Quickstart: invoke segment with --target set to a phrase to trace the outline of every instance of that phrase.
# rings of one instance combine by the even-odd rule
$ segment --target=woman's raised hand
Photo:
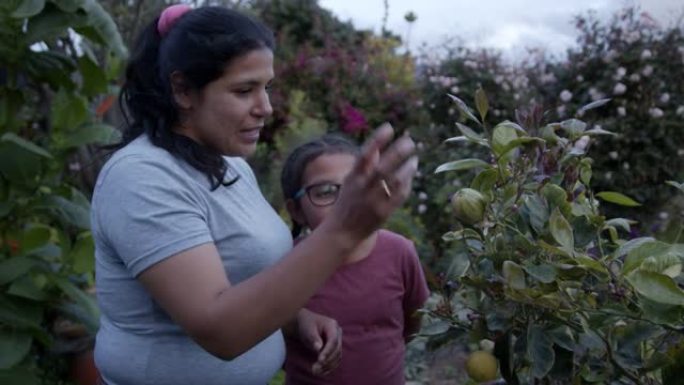
[[[365,144],[360,158],[351,172],[347,177],[340,192],[340,196],[334,208],[334,215],[330,216],[342,229],[355,237],[362,240],[375,230],[390,216],[393,211],[402,205],[411,191],[411,184],[417,168],[418,160],[415,154],[415,145],[412,139],[406,134],[393,141],[394,131],[390,124],[386,123],[379,127]]]

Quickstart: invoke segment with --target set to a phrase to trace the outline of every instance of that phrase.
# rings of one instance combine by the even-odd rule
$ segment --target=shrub
[[[633,222],[623,218],[605,218],[600,209],[604,204],[637,205],[631,198],[614,191],[595,192],[589,187],[592,176],[592,159],[587,156],[588,149],[598,136],[609,135],[605,130],[590,128],[581,120],[573,119],[543,124],[542,108],[535,106],[518,112],[519,122],[504,121],[492,127],[486,124],[489,102],[481,89],[476,96],[477,111],[472,110],[459,98],[452,98],[455,105],[477,129],[458,123],[462,135],[448,140],[457,143],[471,143],[483,148],[489,157],[453,160],[438,167],[436,173],[479,170],[467,187],[478,191],[486,200],[484,216],[480,219],[479,209],[457,228],[442,235],[451,250],[451,262],[442,279],[442,300],[430,313],[439,319],[434,339],[453,339],[465,330],[471,342],[486,345],[493,340],[501,374],[509,384],[566,383],[666,383],[676,375],[674,365],[681,361],[684,344],[684,277],[682,270],[684,243],[672,244],[645,237],[627,240]],[[606,101],[599,101],[581,109],[605,108]]]

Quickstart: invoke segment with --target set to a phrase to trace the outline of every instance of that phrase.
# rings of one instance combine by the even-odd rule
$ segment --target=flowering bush
[[[442,236],[452,250],[450,264],[442,278],[443,297],[431,314],[442,321],[432,326],[433,338],[454,338],[454,331],[467,331],[470,341],[492,349],[497,359],[501,376],[510,384],[647,383],[667,383],[674,380],[684,353],[684,274],[684,244],[671,244],[648,237],[625,240],[633,222],[623,218],[606,219],[599,210],[599,200],[626,206],[637,204],[631,198],[613,191],[594,192],[589,186],[592,176],[592,161],[585,153],[589,144],[608,131],[590,127],[582,120],[572,119],[546,124],[540,107],[518,111],[520,124],[505,120],[492,127],[485,123],[490,110],[487,98],[481,89],[476,96],[477,112],[472,111],[462,100],[452,96],[455,105],[478,129],[457,122],[461,135],[448,140],[455,143],[469,143],[484,148],[487,157],[454,160],[437,167],[436,173],[479,170],[468,186],[455,195],[454,200],[466,199],[466,203],[457,203],[456,222],[460,226]],[[600,107],[605,108],[605,99],[583,107],[581,113]]]
[[[578,17],[576,24],[580,32],[577,48],[570,49],[567,58],[556,59],[539,50],[531,50],[524,60],[514,63],[505,61],[496,51],[451,47],[445,58],[436,58],[433,52],[426,52],[417,60],[424,97],[420,105],[429,115],[429,123],[416,135],[421,147],[421,175],[416,182],[416,188],[427,198],[413,201],[414,213],[434,229],[426,234],[436,250],[434,264],[447,263],[439,258],[452,252],[443,249],[438,235],[449,230],[452,225],[445,214],[451,197],[463,184],[469,174],[447,175],[425,178],[437,165],[446,161],[443,142],[448,138],[460,134],[454,120],[464,123],[466,119],[445,95],[473,95],[480,86],[490,91],[489,117],[521,122],[515,111],[518,106],[533,102],[543,106],[542,113],[550,119],[562,120],[574,117],[581,118],[592,128],[604,128],[618,135],[608,138],[595,138],[587,148],[598,171],[591,183],[597,190],[620,190],[644,205],[633,208],[609,204],[603,209],[612,216],[627,214],[639,220],[638,226],[632,226],[632,236],[655,230],[657,226],[670,222],[675,230],[678,223],[682,223],[683,200],[665,185],[665,180],[684,180],[684,130],[681,122],[684,115],[684,64],[684,47],[681,27],[662,28],[636,9],[626,9],[606,25],[590,17]],[[448,143],[451,157],[487,156],[475,145],[455,147]],[[613,99],[604,108],[580,112],[582,105],[607,98]]]
[[[665,185],[665,181],[684,177],[684,52],[684,33],[681,26],[661,27],[646,13],[631,7],[619,13],[609,23],[602,23],[590,16],[577,18],[576,25],[580,32],[579,47],[569,51],[567,61],[555,64],[548,70],[558,78],[557,82],[542,84],[538,81],[533,85],[545,98],[546,105],[555,106],[554,115],[561,120],[570,117],[584,104],[608,97],[612,98],[609,108],[598,110],[591,117],[601,121],[603,127],[618,134],[616,138],[595,141],[590,151],[598,171],[593,183],[598,189],[619,189],[652,208],[648,212],[632,210],[630,214],[652,222],[654,214],[664,211],[681,216],[672,206],[674,195]],[[616,213],[619,208],[608,208],[610,213]],[[539,80],[539,71],[530,77]]]
[[[358,31],[349,24],[338,21],[327,11],[320,8],[316,1],[303,0],[298,2],[278,1],[256,2],[255,6],[262,19],[278,31],[278,59],[276,63],[277,80],[272,95],[275,112],[275,120],[270,129],[274,134],[288,125],[291,92],[305,91],[308,102],[308,113],[327,122],[330,130],[339,130],[361,140],[369,130],[386,121],[406,130],[417,122],[413,108],[418,95],[414,82],[414,66],[410,57],[396,54],[395,50],[401,43],[396,37],[378,37],[367,31]],[[300,16],[306,14],[306,19]]]

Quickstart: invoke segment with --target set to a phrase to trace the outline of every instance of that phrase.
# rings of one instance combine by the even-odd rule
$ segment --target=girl
[[[308,363],[316,354],[296,338],[287,338],[286,378],[287,384],[300,385],[314,384],[347,385],[404,385],[404,362],[405,344],[420,328],[420,318],[415,314],[430,294],[412,241],[384,229],[371,233],[344,257],[343,266],[336,271],[306,304],[307,309],[336,319],[343,331],[342,356],[340,365],[327,376],[321,377],[311,372]],[[343,182],[352,171],[360,155],[359,149],[352,143],[340,137],[328,135],[298,147],[287,159],[281,177],[281,183],[288,211],[294,223],[293,236],[297,237],[302,229],[315,230],[327,220],[335,220],[334,205],[346,187]]]
[[[313,361],[322,373],[337,365],[340,341],[336,322],[300,308],[343,262],[346,255],[364,241],[407,198],[416,166],[411,139],[403,137],[392,143],[392,128],[382,126],[370,141],[347,179],[334,211],[334,220],[323,221],[307,239],[293,248],[288,229],[261,194],[254,174],[244,159],[254,153],[260,132],[272,112],[268,90],[274,76],[273,62],[274,34],[260,23],[237,12],[220,7],[191,8],[185,5],[170,6],[142,32],[129,61],[120,99],[128,120],[121,144],[100,172],[92,200],[91,222],[96,251],[96,285],[102,324],[96,338],[95,359],[104,383],[111,385],[145,384],[264,385],[283,364],[285,349],[281,328],[288,325],[317,352]],[[392,190],[391,199],[384,194],[380,181],[386,181]]]

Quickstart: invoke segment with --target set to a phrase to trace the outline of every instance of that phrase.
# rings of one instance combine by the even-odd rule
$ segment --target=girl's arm
[[[316,375],[325,375],[336,368],[340,363],[342,352],[342,330],[335,319],[317,313],[304,308],[299,310],[297,317],[283,327],[283,332],[291,338],[298,338],[301,343],[314,352],[318,353],[316,362],[312,362],[311,369],[312,373]]]
[[[422,322],[422,313],[416,309],[406,311],[404,318],[404,331],[403,335],[405,343],[409,343],[415,336],[420,331]]]

